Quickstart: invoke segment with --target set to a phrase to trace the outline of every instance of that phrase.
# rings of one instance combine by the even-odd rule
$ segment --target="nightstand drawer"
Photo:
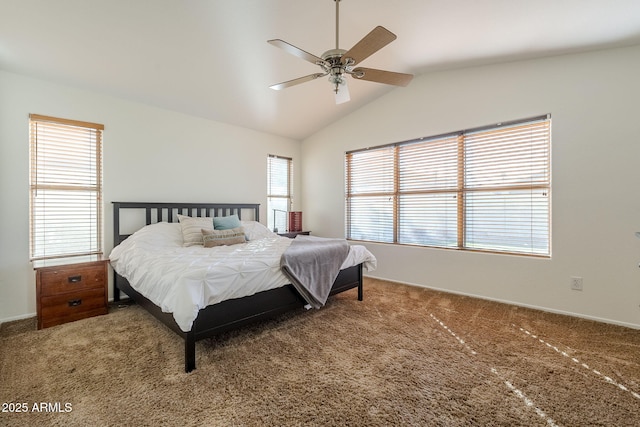
[[[62,293],[73,292],[99,287],[103,288],[106,281],[104,266],[99,265],[79,268],[63,268],[46,270],[41,272],[41,296],[57,295]]]
[[[41,301],[42,312],[43,316],[53,316],[57,313],[72,313],[82,311],[89,311],[93,309],[104,307],[104,290],[100,288],[88,290],[74,293],[43,297]]]
[[[93,316],[101,314],[107,314],[108,310],[105,301],[104,288],[97,288],[77,292],[45,297],[41,298],[41,315],[43,319],[43,327],[51,326],[58,324]]]

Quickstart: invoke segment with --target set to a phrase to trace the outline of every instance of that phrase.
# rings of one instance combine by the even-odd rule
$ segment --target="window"
[[[287,228],[287,224],[288,212],[291,208],[292,196],[292,159],[273,155],[268,155],[267,180],[268,185],[267,194],[267,225],[271,228],[284,232]]]
[[[345,156],[346,186],[346,233],[348,239],[438,247],[546,256],[550,256],[550,134],[551,118],[545,116],[536,118],[349,152]]]
[[[102,198],[101,175],[102,161],[101,150],[103,125],[30,114],[30,248],[32,260],[71,256],[102,254]]]

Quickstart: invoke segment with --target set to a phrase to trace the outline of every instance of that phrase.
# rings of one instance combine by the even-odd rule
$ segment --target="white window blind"
[[[398,219],[399,233],[397,241],[402,243],[446,247],[457,247],[457,233],[458,149],[458,139],[456,135],[447,137],[398,146],[398,166],[397,171],[399,184],[398,191]]]
[[[345,157],[346,185],[346,234],[349,239],[461,249],[480,250],[550,256],[550,118],[545,116],[533,119],[405,142],[363,150],[348,152]]]
[[[347,161],[346,166],[348,187],[346,192],[351,196],[347,198],[347,226],[349,230],[349,237],[358,240],[370,240],[382,242],[394,242],[393,204],[394,190],[394,147],[386,147],[375,150],[365,151],[347,155]]]
[[[545,255],[549,254],[550,133],[549,120],[538,122],[468,133],[464,140],[465,213],[465,239],[466,247],[477,249],[499,250],[509,252]]]
[[[102,167],[101,149],[103,125],[31,114],[30,119],[30,244],[32,260],[71,256],[98,254],[102,253],[102,189],[101,185]]]
[[[291,158],[284,157],[273,155],[268,155],[267,172],[267,221],[268,227],[284,232],[287,228],[288,210],[290,212],[292,196],[292,174],[293,163]]]

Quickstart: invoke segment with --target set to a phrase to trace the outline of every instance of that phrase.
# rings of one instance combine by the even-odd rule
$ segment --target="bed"
[[[267,287],[253,289],[253,284],[264,280],[252,279],[253,269],[247,268],[238,276],[221,274],[207,265],[207,257],[217,257],[212,264],[221,265],[220,259],[228,260],[230,267],[250,265],[262,256],[268,257],[269,268],[264,270],[274,270],[274,257],[279,256],[275,251],[290,245],[291,239],[276,236],[259,223],[259,204],[113,202],[114,248],[110,256],[114,268],[113,295],[114,301],[120,301],[122,292],[184,339],[185,371],[190,372],[196,368],[196,341],[240,328],[250,323],[271,318],[292,310],[303,310],[308,303],[280,272],[270,271]],[[253,234],[247,243],[223,248],[218,252],[196,247],[182,249],[173,247],[180,225],[179,216],[194,218],[211,217],[222,220],[236,216]],[[363,265],[375,269],[375,257],[362,247],[353,245],[330,290],[330,295],[356,288],[358,301],[363,299]],[[173,290],[166,291],[161,298],[148,282],[172,281],[171,276],[163,271],[183,270],[189,265],[191,294],[196,294],[200,299],[196,308],[181,314],[183,304],[173,303],[171,297]],[[136,268],[140,268],[132,256],[128,267],[124,260],[127,246],[144,246],[140,241],[151,238],[146,245],[156,251],[147,257],[156,261],[156,265],[143,274],[136,274]],[[226,286],[225,282],[241,280],[249,284],[246,296],[238,296],[238,286]],[[239,261],[235,259],[237,253],[249,251],[253,246],[258,248],[249,261]],[[161,245],[156,244],[158,236],[171,241],[165,250],[163,239]],[[219,291],[220,295],[212,295],[218,287],[229,290]],[[205,284],[198,284],[200,276],[206,276]],[[163,283],[159,288],[169,288],[171,284]],[[181,301],[186,298],[179,295],[175,301]],[[167,259],[176,259],[175,266]],[[202,303],[204,293],[207,304]],[[256,274],[267,275],[256,270]],[[187,257],[195,257],[191,262]],[[156,277],[152,274],[158,269]]]

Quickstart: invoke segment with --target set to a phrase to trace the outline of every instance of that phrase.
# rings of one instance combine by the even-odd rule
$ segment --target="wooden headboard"
[[[159,203],[137,202],[113,202],[113,223],[114,235],[113,246],[117,245],[130,236],[131,233],[123,233],[121,219],[121,215],[125,211],[134,213],[141,216],[144,211],[144,225],[147,225],[163,221],[168,222],[178,222],[177,214],[195,217],[216,217],[236,215],[241,219],[250,220],[259,221],[259,208],[260,204],[238,203]]]

